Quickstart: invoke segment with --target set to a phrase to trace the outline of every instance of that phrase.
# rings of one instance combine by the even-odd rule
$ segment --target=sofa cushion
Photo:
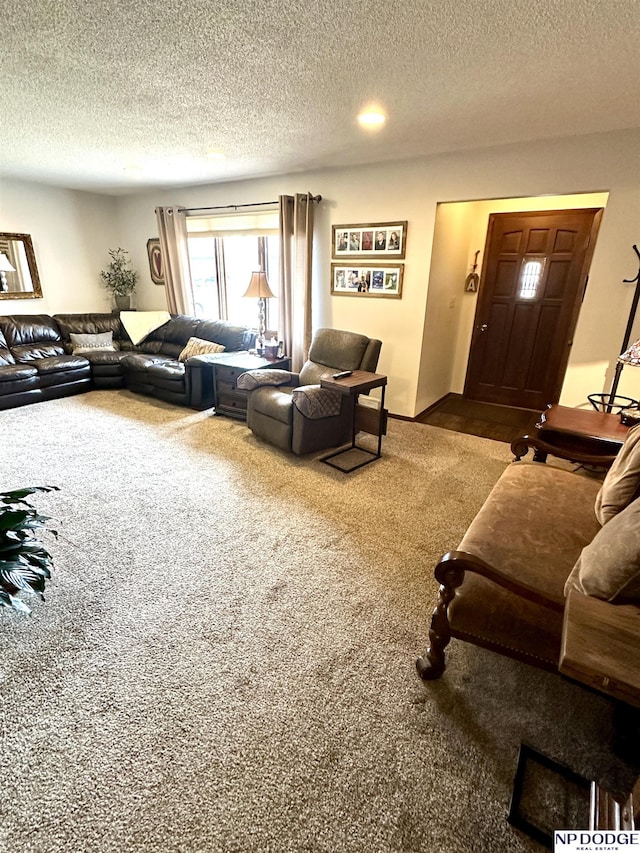
[[[0,329],[15,361],[19,363],[24,363],[32,360],[65,354],[61,339],[59,329],[53,318],[48,315],[9,315],[0,317]]]
[[[223,345],[196,337],[190,337],[186,345],[179,355],[178,361],[183,362],[193,356],[209,354],[222,352],[226,349]]]
[[[75,383],[90,383],[91,379],[90,363],[81,355],[65,355],[53,356],[35,360],[31,362],[38,370],[38,384],[45,394],[45,389],[53,389]]]
[[[113,349],[92,349],[82,353],[83,357],[87,359],[92,366],[103,365],[119,365],[129,353],[125,351]]]
[[[39,375],[42,376],[65,371],[81,371],[85,372],[89,370],[89,363],[87,359],[80,355],[64,355],[58,356],[53,356],[34,360],[30,362],[37,370]]]
[[[212,341],[223,345],[226,351],[238,351],[249,348],[253,339],[253,335],[247,327],[234,325],[227,321],[217,320],[201,320],[197,329],[197,337],[208,341]]]
[[[14,364],[3,366],[0,370],[0,396],[31,389],[37,387],[38,381],[38,372],[35,366],[31,365]]]
[[[72,346],[73,354],[92,352],[98,350],[109,350],[114,351],[115,349],[113,342],[113,331],[92,334],[84,334],[70,333],[70,338]]]
[[[15,360],[9,349],[6,339],[2,331],[0,329],[0,367],[9,364],[15,364]]]
[[[574,590],[615,603],[631,603],[640,604],[640,500],[635,500],[610,519],[600,530],[591,542],[582,551],[565,585],[565,595]]]
[[[184,392],[185,386],[185,374],[186,372],[184,363],[175,361],[169,361],[162,363],[157,363],[149,367],[145,373],[146,381],[156,388],[162,388],[180,392]]]
[[[538,463],[515,462],[508,465],[465,534],[457,550],[471,553],[498,569],[502,575],[515,578],[561,603],[564,597],[563,587],[581,551],[593,538],[600,528],[592,510],[599,483],[581,475]]]
[[[184,315],[176,315],[163,325],[151,332],[139,346],[139,350],[146,353],[161,354],[177,360],[180,354],[190,337],[197,337],[197,329],[200,323],[197,318]]]
[[[293,407],[291,403],[291,394],[293,390],[290,386],[281,388],[265,386],[256,389],[250,396],[250,405],[252,410],[287,425],[292,424],[293,414]]]
[[[94,313],[56,314],[53,318],[57,323],[65,350],[68,354],[72,353],[71,333],[78,334],[99,334],[112,331],[113,344],[116,349],[133,349],[133,345],[117,314],[110,312],[96,312]]]
[[[640,424],[630,429],[623,446],[608,472],[596,498],[595,511],[599,522],[603,525],[611,519],[640,495]]]
[[[128,353],[122,358],[122,363],[126,370],[138,371],[145,371],[154,365],[175,361],[176,360],[162,354],[146,353],[139,353]]]

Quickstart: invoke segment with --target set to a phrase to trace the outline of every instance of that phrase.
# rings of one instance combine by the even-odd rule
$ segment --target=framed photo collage
[[[331,293],[337,295],[357,295],[384,298],[401,298],[406,245],[407,221],[395,222],[332,226]]]

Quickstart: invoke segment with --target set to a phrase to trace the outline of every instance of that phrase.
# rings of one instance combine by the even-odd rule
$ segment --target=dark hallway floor
[[[433,409],[417,418],[418,422],[432,425],[447,429],[510,443],[517,437],[530,432],[540,417],[540,412],[466,400],[456,394],[447,397]]]

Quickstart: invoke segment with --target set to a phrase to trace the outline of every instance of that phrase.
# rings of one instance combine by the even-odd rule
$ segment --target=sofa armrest
[[[436,566],[434,574],[440,585],[435,608],[432,614],[429,636],[430,644],[424,655],[416,661],[417,672],[423,680],[431,680],[439,678],[445,670],[445,650],[451,638],[451,627],[449,621],[449,606],[456,596],[456,591],[462,586],[466,572],[475,573],[514,593],[520,597],[551,610],[560,613],[564,611],[564,599],[546,595],[528,584],[503,573],[475,555],[462,551],[454,551],[445,553]]]
[[[214,375],[215,355],[192,356],[184,361],[185,373],[185,385],[190,407],[199,411],[212,407],[215,403]]]
[[[464,551],[449,551],[443,556],[435,567],[434,574],[437,581],[449,592],[454,593],[464,580],[464,576],[467,571],[473,572],[522,597],[537,604],[563,613],[565,602],[564,597],[559,597],[550,592],[544,593],[521,580],[505,574],[479,557]]]
[[[292,394],[293,405],[306,417],[313,420],[317,420],[328,417],[334,417],[340,414],[343,396],[337,392],[323,388],[319,385],[304,385],[295,388]]]
[[[214,366],[222,361],[221,360],[220,355],[224,355],[227,353],[209,353],[207,354],[202,354],[190,356],[184,361],[185,367],[199,367]]]
[[[246,371],[239,376],[236,382],[237,388],[247,391],[252,391],[259,387],[268,386],[280,386],[284,385],[297,387],[299,384],[299,375],[286,370],[272,369],[258,369],[256,370]]]

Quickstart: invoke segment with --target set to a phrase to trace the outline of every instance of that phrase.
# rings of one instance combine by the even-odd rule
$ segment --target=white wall
[[[414,410],[426,294],[427,273],[435,213],[435,203],[427,210],[422,195],[421,182],[412,181],[416,164],[405,163],[390,167],[371,167],[352,170],[333,170],[301,175],[293,175],[222,185],[212,185],[143,194],[119,199],[120,244],[129,249],[140,270],[145,269],[137,295],[137,306],[146,310],[166,308],[164,289],[151,283],[146,258],[146,241],[156,235],[155,206],[176,203],[189,207],[247,203],[274,200],[281,194],[309,191],[323,196],[323,201],[315,207],[317,244],[314,261],[313,325],[347,329],[382,339],[383,345],[378,370],[390,376],[386,402],[392,412],[413,416]],[[354,296],[330,296],[331,224],[393,221],[409,219],[407,248],[402,299],[378,299]]]
[[[317,239],[313,326],[329,325],[356,331],[384,340],[378,369],[389,376],[387,403],[393,413],[412,417],[448,390],[459,389],[464,370],[461,352],[466,356],[469,318],[471,302],[463,300],[462,286],[451,310],[448,286],[439,277],[444,268],[451,281],[469,270],[470,253],[485,244],[467,246],[467,256],[452,258],[449,271],[445,259],[436,260],[440,271],[429,285],[437,204],[445,202],[520,198],[604,191],[610,193],[591,268],[590,282],[578,323],[567,376],[572,376],[562,401],[575,406],[583,401],[584,390],[604,390],[610,382],[634,289],[620,282],[635,275],[637,267],[632,245],[640,241],[640,131],[632,130],[439,155],[431,158],[355,168],[328,170],[233,183],[157,191],[118,200],[119,243],[130,250],[144,278],[137,298],[140,308],[165,308],[163,288],[151,284],[146,263],[146,240],[157,235],[154,210],[158,203],[211,206],[274,200],[279,194],[309,191],[324,197],[316,211]],[[407,219],[409,224],[402,300],[378,300],[361,296],[330,296],[331,224],[395,221]],[[452,360],[451,325],[459,325],[453,355],[455,363],[448,389],[444,360]],[[441,289],[428,308],[436,312],[433,324],[427,314],[429,286]],[[634,383],[632,368],[623,373],[623,382]],[[640,394],[640,370],[635,381]],[[544,208],[546,199],[537,199]]]
[[[0,300],[0,312],[4,314],[28,314],[97,311],[110,311],[112,306],[110,296],[100,284],[99,272],[109,261],[107,250],[115,246],[117,230],[116,200],[111,197],[56,188],[2,178],[0,185],[0,231],[31,234],[43,295],[42,299]]]
[[[100,285],[99,271],[108,261],[107,250],[119,245],[128,250],[141,278],[135,302],[140,309],[166,309],[164,288],[153,285],[148,272],[146,239],[157,236],[155,208],[159,203],[209,206],[274,200],[279,194],[310,191],[324,197],[316,209],[317,235],[314,293],[314,327],[325,325],[357,331],[384,340],[378,370],[388,375],[387,403],[392,413],[412,417],[449,390],[460,390],[468,344],[472,302],[461,290],[477,242],[471,234],[464,253],[462,231],[449,233],[450,260],[433,246],[438,203],[533,197],[602,191],[610,194],[591,268],[590,282],[578,323],[562,400],[571,406],[582,403],[585,391],[605,390],[610,385],[633,294],[633,285],[622,285],[622,278],[632,278],[638,269],[632,245],[640,242],[640,131],[635,130],[506,146],[394,163],[302,173],[241,182],[145,192],[117,199],[5,180],[0,187],[0,230],[32,234],[44,293],[43,300],[6,301],[0,307],[3,313],[25,313],[110,310],[111,301]],[[331,225],[409,220],[402,300],[330,295]],[[619,391],[640,397],[640,372],[627,367]],[[640,337],[640,317],[633,337]]]
[[[420,412],[453,390],[457,343],[464,307],[470,295],[463,293],[463,284],[470,269],[468,262],[470,235],[472,228],[474,203],[452,203],[438,206],[436,217],[425,314],[422,352],[419,375],[416,411]]]

